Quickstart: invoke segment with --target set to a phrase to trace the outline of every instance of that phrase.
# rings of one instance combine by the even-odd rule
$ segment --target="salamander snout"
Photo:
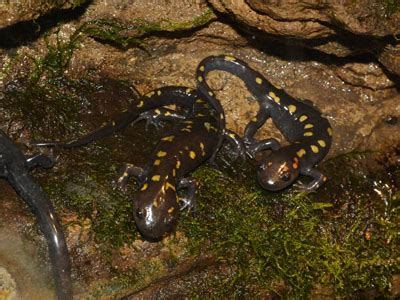
[[[156,198],[151,199],[151,198],[144,199],[140,197],[134,201],[134,217],[137,228],[144,238],[150,241],[159,241],[167,233],[171,232],[173,229],[180,209],[177,200],[176,193],[159,193]]]
[[[273,153],[264,161],[258,166],[257,173],[258,180],[261,186],[266,189],[270,191],[278,191],[283,189],[287,187],[293,183],[297,179],[299,175],[298,169],[299,167],[297,158],[291,159],[278,154],[279,153]]]

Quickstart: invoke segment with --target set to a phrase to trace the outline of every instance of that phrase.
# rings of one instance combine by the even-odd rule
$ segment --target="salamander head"
[[[299,175],[299,162],[297,157],[292,157],[281,152],[274,152],[269,156],[258,166],[257,173],[258,180],[261,186],[266,189],[270,191],[278,191],[283,189],[287,187],[293,183],[297,179]]]
[[[175,189],[175,186],[168,182],[164,183],[166,184],[158,185],[156,190],[154,186],[144,182],[137,197],[134,201],[134,218],[138,229],[145,239],[152,241],[160,240],[164,235],[172,230],[176,222],[179,211],[179,206]]]

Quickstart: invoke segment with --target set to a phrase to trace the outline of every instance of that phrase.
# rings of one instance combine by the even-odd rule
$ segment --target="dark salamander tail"
[[[67,247],[62,228],[59,221],[52,204],[38,184],[36,184],[32,177],[28,173],[15,175],[10,173],[8,180],[17,192],[29,206],[37,218],[40,228],[43,233],[48,245],[50,258],[52,265],[57,295],[59,300],[73,299],[70,269],[70,261]]]
[[[68,142],[48,141],[30,141],[30,146],[65,148],[65,149],[83,146],[108,136],[127,127],[138,119],[142,113],[168,105],[175,104],[185,110],[191,110],[193,105],[184,95],[189,95],[193,97],[192,89],[184,87],[173,86],[169,86],[154,90],[139,98],[134,100],[131,104],[130,108],[126,111],[121,113],[103,126],[91,132],[84,136]]]

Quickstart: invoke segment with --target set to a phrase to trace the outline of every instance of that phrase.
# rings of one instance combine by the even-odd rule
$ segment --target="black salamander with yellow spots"
[[[191,116],[177,124],[173,132],[163,137],[146,165],[143,169],[128,165],[124,174],[119,181],[124,184],[129,175],[135,175],[140,179],[141,183],[138,194],[134,200],[135,220],[138,228],[144,237],[150,240],[158,240],[174,228],[180,209],[193,206],[195,183],[185,176],[211,157],[216,151],[221,133],[220,113],[213,109],[199,92],[181,87],[163,88],[162,92],[171,98],[193,104]],[[177,195],[177,189],[186,189],[186,195],[180,200]]]
[[[210,71],[217,70],[226,71],[240,78],[252,94],[256,97],[259,104],[259,110],[256,117],[251,120],[245,129],[244,139],[249,155],[253,158],[257,152],[267,149],[273,150],[271,154],[258,165],[257,175],[260,185],[266,189],[272,191],[282,190],[291,184],[301,175],[311,176],[312,180],[309,184],[301,184],[300,189],[307,191],[315,191],[327,178],[313,166],[319,162],[327,155],[332,141],[332,130],[330,124],[312,104],[297,100],[272,84],[258,72],[254,70],[243,61],[231,56],[211,56],[204,59],[199,65],[196,72],[199,90],[207,97],[215,98],[206,82],[206,76]],[[256,132],[270,117],[276,126],[291,144],[281,148],[278,141],[274,139],[267,139],[260,141],[253,139]]]
[[[194,192],[195,186],[194,182],[184,177],[202,163],[214,156],[218,148],[222,135],[226,134],[227,138],[240,148],[240,142],[235,139],[233,133],[225,132],[221,116],[220,106],[215,99],[209,101],[197,91],[184,87],[169,86],[161,88],[134,100],[128,111],[124,112],[112,121],[85,136],[67,143],[53,142],[33,142],[32,145],[71,148],[85,145],[115,132],[140,119],[145,119],[151,122],[168,119],[179,122],[173,133],[167,135],[162,138],[148,164],[142,169],[128,164],[118,181],[123,189],[130,174],[138,177],[141,184],[137,197],[133,200],[135,209],[134,216],[138,228],[144,237],[150,240],[157,240],[172,229],[180,210],[193,205]],[[184,115],[180,114],[175,111],[164,108],[164,106],[174,104],[183,110]],[[186,196],[179,200],[176,193],[177,189],[186,189]]]

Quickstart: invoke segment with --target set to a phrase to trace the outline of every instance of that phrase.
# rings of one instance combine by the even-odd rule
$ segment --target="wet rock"
[[[0,1],[0,28],[2,28],[19,22],[37,19],[39,17],[55,9],[66,9],[78,6],[85,2],[85,0],[81,0],[69,1],[66,0],[62,1],[49,2],[37,1]]]
[[[372,63],[367,64],[365,63],[348,63],[338,69],[336,73],[340,79],[349,84],[355,86],[365,87],[371,89],[376,90],[394,87],[395,85],[386,75],[382,70],[378,64]]]
[[[9,300],[16,300],[16,286],[15,282],[12,277],[7,271],[6,269],[0,266],[0,299]]]
[[[240,23],[246,25],[261,41],[269,37],[268,43],[282,43],[298,45],[341,57],[363,53],[378,53],[381,61],[391,61],[383,64],[391,71],[399,75],[399,55],[392,50],[386,48],[381,55],[381,49],[389,42],[397,43],[393,37],[400,31],[400,12],[389,13],[382,1],[361,1],[335,4],[326,2],[304,1],[298,1],[287,3],[277,2],[273,3],[255,0],[247,1],[226,1],[212,0],[210,2],[216,10],[230,16]],[[285,37],[283,41],[280,37]]]
[[[396,44],[398,45],[388,45],[386,46],[378,57],[379,61],[391,72],[400,76],[400,44]]]

